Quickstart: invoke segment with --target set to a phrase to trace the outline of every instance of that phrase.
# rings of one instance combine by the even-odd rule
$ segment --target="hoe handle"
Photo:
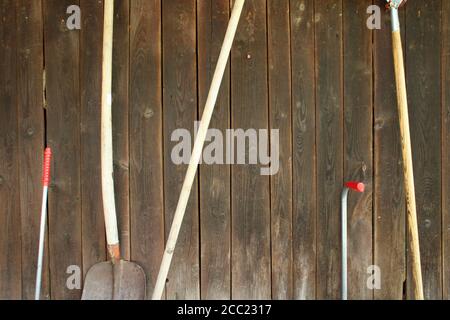
[[[112,98],[111,94],[112,80],[113,19],[114,9],[114,0],[105,0],[104,5],[103,51],[102,72],[101,116],[101,167],[102,189],[103,206],[107,241],[109,253],[113,261],[118,260],[120,256],[118,233],[114,194],[113,171],[112,134]]]
[[[403,157],[404,181],[406,196],[408,230],[410,238],[409,241],[412,263],[412,273],[414,285],[414,298],[417,300],[424,300],[422,278],[419,240],[414,180],[412,155],[408,108],[406,85],[401,35],[399,26],[398,13],[397,9],[393,8],[391,9],[393,25],[392,37],[393,41],[393,51],[395,72],[399,117],[400,125],[402,156]]]
[[[152,298],[154,300],[160,300],[162,296],[170,266],[188,201],[201,156],[209,125],[214,109],[226,66],[245,0],[236,0],[231,15],[225,37],[214,74],[198,132],[194,145],[193,151],[182,188],[170,231],[158,276]]]

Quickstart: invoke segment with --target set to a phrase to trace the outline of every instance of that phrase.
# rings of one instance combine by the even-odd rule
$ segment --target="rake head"
[[[386,8],[393,8],[397,9],[403,6],[408,1],[406,0],[386,0],[387,2]]]

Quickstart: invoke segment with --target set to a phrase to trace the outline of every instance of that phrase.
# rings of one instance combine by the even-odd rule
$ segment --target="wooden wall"
[[[373,0],[247,0],[212,122],[212,128],[280,129],[280,171],[274,176],[260,176],[258,166],[202,165],[188,206],[165,293],[167,299],[338,299],[340,295],[340,194],[345,180],[363,180],[368,188],[363,195],[351,194],[349,206],[349,297],[353,299],[400,299],[412,297],[409,257],[406,250],[405,209],[391,47],[389,14],[382,9],[382,29],[373,31],[366,28],[367,8]],[[29,299],[33,298],[41,195],[41,155],[45,145],[52,146],[54,153],[43,289],[46,299],[78,299],[82,291],[67,289],[67,268],[75,264],[85,274],[94,263],[107,259],[100,187],[100,108],[103,2],[88,0],[0,0],[0,299]],[[170,135],[177,127],[194,131],[193,122],[201,116],[233,1],[223,0],[115,0],[113,105],[115,186],[123,257],[141,263],[148,277],[148,296],[152,292],[186,167],[173,165],[170,156],[173,147]],[[408,84],[425,298],[429,299],[450,299],[450,18],[450,0],[412,1],[401,12]],[[81,30],[67,30],[67,7],[76,3],[81,9]],[[381,288],[373,291],[367,287],[368,266],[377,265],[381,271]]]

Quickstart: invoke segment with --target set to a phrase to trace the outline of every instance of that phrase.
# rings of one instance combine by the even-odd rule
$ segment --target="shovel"
[[[144,300],[146,292],[146,277],[142,268],[135,263],[121,260],[120,253],[114,195],[113,172],[112,137],[112,124],[111,111],[112,53],[114,0],[104,0],[104,28],[103,49],[101,119],[101,163],[102,191],[105,222],[108,250],[111,261],[96,264],[87,272],[82,296],[82,300]]]

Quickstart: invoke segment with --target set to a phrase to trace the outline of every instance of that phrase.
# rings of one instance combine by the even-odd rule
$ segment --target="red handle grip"
[[[348,182],[344,185],[348,188],[361,193],[365,191],[365,187],[364,183],[360,182]]]
[[[50,174],[51,160],[52,152],[50,148],[46,148],[44,154],[44,158],[43,173],[42,182],[44,187],[48,187],[50,182]]]

